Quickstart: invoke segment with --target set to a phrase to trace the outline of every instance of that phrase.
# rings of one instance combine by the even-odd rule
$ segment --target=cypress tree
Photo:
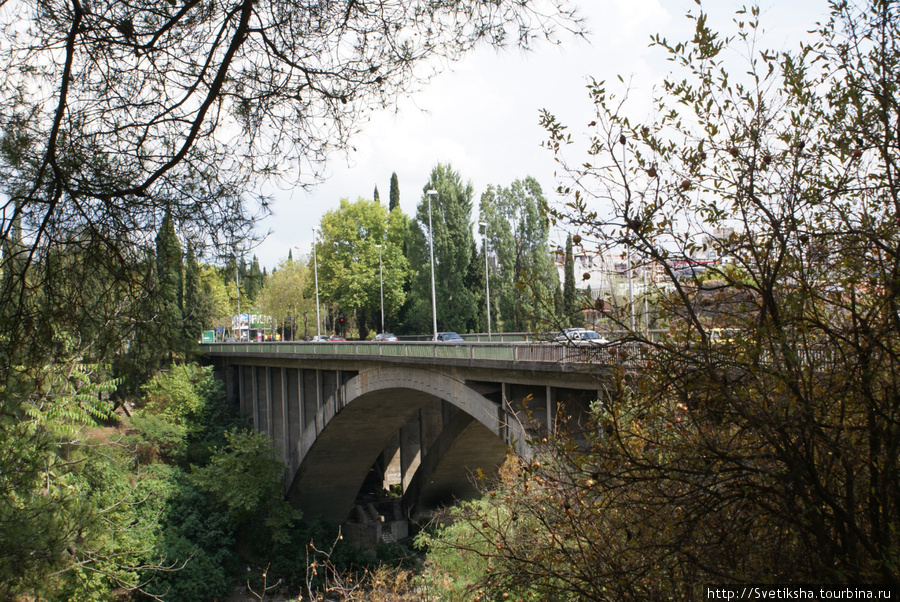
[[[204,319],[202,308],[202,302],[199,278],[199,265],[192,244],[189,243],[187,248],[184,273],[184,330],[185,342],[189,346],[200,338],[202,331]]]
[[[472,294],[475,305],[475,311],[466,324],[468,332],[486,332],[486,316],[485,295],[486,291],[485,282],[484,257],[483,253],[479,253],[474,238],[471,242],[471,257],[464,280],[464,284]]]
[[[573,247],[572,237],[571,234],[567,237],[564,264],[563,305],[563,311],[564,321],[568,324],[574,324],[576,320],[577,304],[577,297],[575,281]]]
[[[263,275],[257,256],[254,254],[246,281],[246,295],[251,303],[254,301],[258,293],[262,287],[263,279]]]
[[[157,322],[160,343],[167,351],[166,355],[171,359],[173,347],[180,341],[183,333],[183,298],[182,249],[175,230],[171,213],[167,211],[156,237],[156,255],[157,299],[159,303],[159,312]]]
[[[380,203],[380,195],[377,186],[377,184],[374,189],[373,198],[374,202],[381,204]]]
[[[397,207],[399,207],[400,202],[400,198],[398,178],[396,172],[393,172],[391,178],[390,182],[389,205],[389,211],[393,211]]]

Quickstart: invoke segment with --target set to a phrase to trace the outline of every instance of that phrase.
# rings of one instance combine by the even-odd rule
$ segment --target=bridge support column
[[[302,370],[284,368],[284,383],[287,423],[286,438],[287,442],[285,463],[289,464],[294,450],[299,440],[302,426]]]
[[[238,378],[239,367],[232,365],[227,366],[217,362],[214,374],[225,386],[225,398],[227,403],[240,411],[239,376]]]
[[[435,400],[427,403],[420,411],[420,443],[423,454],[427,452],[438,438],[444,426],[444,421],[443,402]]]
[[[509,423],[511,410],[509,403],[507,392],[507,382],[501,382],[501,402],[498,410],[499,414],[499,435],[504,444],[509,445],[511,442],[511,432]]]
[[[280,458],[284,459],[287,447],[287,441],[286,432],[287,428],[285,395],[284,386],[284,369],[279,367],[266,368],[266,376],[267,392],[269,415],[269,436],[274,440],[276,449]]]
[[[304,369],[302,372],[302,412],[303,420],[301,423],[301,432],[303,432],[310,424],[314,422],[318,407],[319,374],[317,370]]]
[[[554,419],[555,411],[555,389],[551,386],[547,385],[546,388],[546,425],[549,433],[553,433],[555,429]]]
[[[266,433],[270,438],[275,439],[276,435],[275,427],[276,417],[274,413],[274,405],[272,381],[272,369],[266,365],[263,371],[262,377],[264,386],[265,399]]]
[[[405,494],[411,482],[413,477],[421,462],[422,447],[421,444],[421,432],[420,427],[421,419],[420,410],[415,412],[399,432],[402,481],[402,489]]]
[[[403,479],[401,456],[400,433],[396,432],[391,438],[382,453],[384,461],[384,466],[383,489],[388,490],[394,485],[402,485]]]
[[[248,409],[247,398],[245,394],[244,369],[243,366],[236,366],[237,390],[237,394],[238,406],[241,413],[245,415],[249,414]]]
[[[315,373],[316,375],[316,386],[315,393],[316,411],[314,415],[315,423],[315,428],[317,435],[321,432],[324,427],[322,423],[324,417],[319,411],[323,405],[323,389],[324,385],[323,380],[323,374],[321,370],[316,369]]]
[[[260,430],[260,413],[258,378],[258,371],[256,367],[250,365],[249,369],[250,373],[250,379],[252,390],[252,409],[253,425],[255,430]]]

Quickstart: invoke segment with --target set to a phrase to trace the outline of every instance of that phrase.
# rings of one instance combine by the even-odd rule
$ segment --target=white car
[[[585,332],[588,330],[584,328],[565,328],[555,336],[554,341],[559,342],[568,342],[573,340],[575,333],[581,332]]]
[[[577,329],[567,333],[565,338],[560,340],[558,336],[556,341],[576,346],[585,346],[604,345],[610,343],[607,339],[598,333],[584,329]]]

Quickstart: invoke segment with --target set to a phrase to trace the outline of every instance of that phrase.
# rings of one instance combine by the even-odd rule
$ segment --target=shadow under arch
[[[291,466],[297,467],[289,480],[288,499],[309,518],[320,516],[334,522],[344,522],[351,512],[357,494],[370,468],[393,435],[422,407],[434,400],[445,401],[472,418],[450,421],[448,435],[440,438],[425,454],[416,477],[418,489],[440,491],[440,498],[446,500],[457,494],[468,497],[466,473],[480,469],[488,474],[493,473],[506,456],[504,416],[500,407],[458,379],[443,373],[421,368],[379,366],[360,372],[341,386],[336,394],[318,409],[315,419],[309,421],[292,453]]]

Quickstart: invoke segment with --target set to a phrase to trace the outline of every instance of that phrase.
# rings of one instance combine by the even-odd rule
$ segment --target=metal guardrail
[[[206,353],[310,355],[326,357],[350,356],[355,358],[378,357],[405,357],[409,358],[513,362],[527,362],[595,364],[610,365],[640,362],[640,348],[631,346],[603,347],[592,348],[546,342],[516,343],[477,343],[455,344],[427,342],[273,342],[251,343],[223,343],[201,344]]]

